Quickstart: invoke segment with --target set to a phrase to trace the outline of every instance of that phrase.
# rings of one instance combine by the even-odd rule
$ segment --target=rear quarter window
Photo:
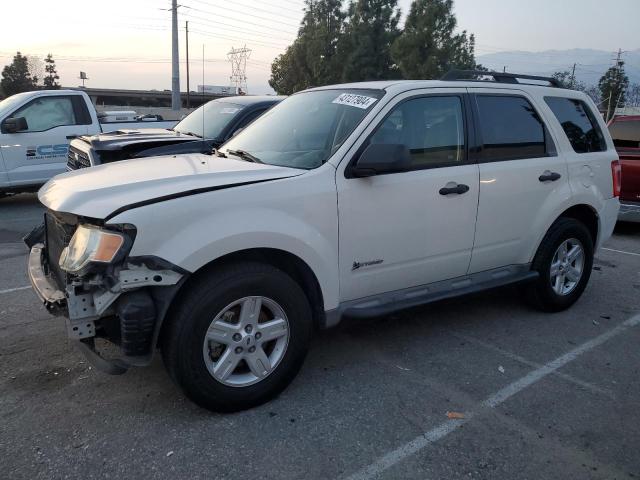
[[[561,97],[545,97],[545,101],[562,127],[568,139],[576,153],[584,153],[605,151],[607,149],[604,137],[593,114],[589,108],[584,102],[580,100]]]

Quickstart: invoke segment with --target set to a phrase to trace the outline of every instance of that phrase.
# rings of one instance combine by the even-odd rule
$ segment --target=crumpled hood
[[[80,138],[90,144],[93,148],[100,151],[107,150],[118,150],[125,146],[134,144],[147,143],[153,144],[164,143],[172,143],[191,142],[200,140],[199,138],[191,135],[184,134],[166,129],[143,128],[139,129],[122,129],[110,132],[106,132],[90,136],[84,136]],[[104,124],[102,128],[108,128],[108,124]]]
[[[56,176],[44,185],[39,191],[38,196],[41,203],[53,211],[69,213],[86,217],[105,219],[115,212],[131,205],[151,203],[188,193],[196,193],[244,184],[272,180],[300,175],[304,170],[248,162],[233,158],[225,158],[201,154],[188,154],[188,155],[156,157],[152,163],[146,158],[128,160],[70,172]]]

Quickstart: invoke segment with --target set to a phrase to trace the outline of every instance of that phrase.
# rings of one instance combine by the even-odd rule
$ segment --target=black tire
[[[583,223],[573,218],[561,217],[552,225],[543,239],[534,258],[532,265],[532,270],[537,271],[540,275],[537,280],[524,286],[525,296],[528,302],[537,309],[547,312],[557,312],[567,309],[577,301],[582,294],[589,280],[593,264],[593,240],[589,231]],[[550,271],[553,258],[557,250],[562,243],[570,239],[576,239],[581,242],[584,252],[584,263],[580,279],[571,292],[563,295],[556,293],[552,287],[550,277]]]
[[[232,412],[246,409],[265,403],[283,391],[295,377],[302,365],[307,352],[313,329],[312,313],[307,298],[299,285],[285,273],[271,266],[260,263],[248,262],[228,265],[204,273],[185,286],[186,292],[180,299],[180,303],[173,310],[163,331],[161,346],[163,359],[172,379],[180,386],[188,397],[202,407],[219,412]],[[246,296],[265,296],[278,303],[286,314],[289,324],[289,339],[284,355],[270,374],[257,383],[243,387],[225,385],[210,375],[203,358],[203,347],[206,331],[216,315],[231,303]]]

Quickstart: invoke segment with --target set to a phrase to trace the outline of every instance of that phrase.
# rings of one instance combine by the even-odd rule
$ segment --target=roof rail
[[[536,85],[538,84],[517,81],[518,79],[527,80],[545,81],[549,83],[549,86],[557,88],[564,88],[557,79],[550,77],[537,76],[531,75],[502,72],[475,70],[464,70],[452,69],[443,76],[440,80],[453,81],[462,80],[473,81],[476,79],[468,77],[492,76],[495,82],[500,83],[517,84]]]

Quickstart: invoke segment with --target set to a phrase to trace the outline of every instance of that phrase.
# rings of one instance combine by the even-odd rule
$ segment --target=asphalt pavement
[[[96,478],[319,479],[623,479],[640,477],[640,225],[622,224],[597,256],[591,281],[581,300],[566,312],[544,315],[524,305],[511,287],[447,301],[384,318],[344,322],[339,328],[317,334],[302,372],[282,395],[264,406],[236,414],[213,414],[194,405],[172,384],[159,358],[148,368],[133,369],[123,376],[109,376],[95,371],[67,341],[63,320],[49,316],[29,288],[25,270],[27,250],[19,239],[41,220],[42,212],[34,195],[22,194],[0,202],[0,477],[10,479]]]

